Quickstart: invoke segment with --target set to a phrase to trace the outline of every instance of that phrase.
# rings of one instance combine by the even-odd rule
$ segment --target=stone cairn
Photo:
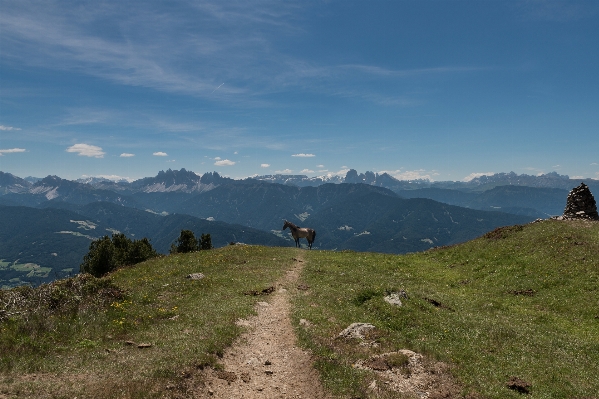
[[[597,209],[596,202],[590,190],[586,184],[582,183],[577,187],[573,188],[568,195],[566,207],[562,219],[576,219],[599,220],[599,215]]]

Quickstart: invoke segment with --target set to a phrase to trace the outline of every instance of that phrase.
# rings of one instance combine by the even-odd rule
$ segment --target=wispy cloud
[[[293,154],[292,157],[303,157],[307,158],[311,157],[315,157],[315,155],[313,154],[299,153],[297,154]]]
[[[373,65],[348,64],[346,65],[341,65],[340,68],[377,76],[386,77],[411,77],[416,75],[435,74],[449,74],[469,72],[488,70],[489,68],[466,66],[453,66],[435,67],[411,69],[396,70],[384,68]]]
[[[275,85],[276,76],[283,76],[294,63],[281,54],[276,54],[270,38],[298,34],[299,30],[293,28],[299,6],[271,0],[262,0],[257,3],[204,1],[200,3],[180,3],[179,7],[166,9],[157,4],[150,4],[134,13],[129,12],[130,3],[100,4],[84,8],[64,6],[60,3],[41,3],[24,0],[3,8],[0,19],[3,29],[3,51],[11,60],[48,68],[81,72],[125,85],[149,87],[157,90],[204,97],[219,101],[239,101],[239,96],[260,90],[270,82]],[[107,22],[112,23],[114,28],[109,35],[102,35],[95,27]],[[251,98],[246,96],[242,101],[251,102]],[[194,65],[193,71],[189,69],[188,65]]]
[[[495,174],[494,172],[476,172],[472,173],[462,179],[464,182],[468,182],[476,178],[483,176],[491,176]]]
[[[7,153],[17,153],[26,152],[26,149],[18,148],[13,148],[11,149],[0,149],[0,156],[2,156]]]
[[[292,174],[293,172],[293,170],[286,168],[288,169],[280,170],[275,171],[276,174]]]
[[[160,152],[155,152],[154,151],[153,156],[157,156],[164,157],[168,156],[168,154],[164,152],[158,151]]]
[[[226,159],[221,159],[223,160],[218,160],[213,164],[216,166],[232,166],[236,164],[236,162]]]
[[[121,156],[120,157],[126,158],[130,157],[134,157],[135,155],[136,154],[128,153],[123,153],[119,155]]]
[[[0,130],[3,131],[9,131],[16,130],[18,131],[22,129],[20,128],[16,128],[16,127],[0,125]]]
[[[103,158],[105,154],[101,147],[96,146],[87,144],[80,143],[72,146],[68,147],[66,151],[72,153],[76,153],[80,156],[92,157],[99,158]]]
[[[306,169],[301,170],[300,174],[301,173],[314,173],[314,171],[306,168]]]
[[[262,168],[268,168],[272,165],[265,163],[263,163],[259,166]]]

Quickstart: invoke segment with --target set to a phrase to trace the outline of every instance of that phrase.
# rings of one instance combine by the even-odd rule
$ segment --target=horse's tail
[[[313,230],[312,238],[312,242],[314,242],[316,236],[316,232],[317,231]]]

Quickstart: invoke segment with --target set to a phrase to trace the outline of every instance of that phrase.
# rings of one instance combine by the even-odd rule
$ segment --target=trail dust
[[[248,331],[241,336],[234,345],[225,352],[221,362],[224,366],[224,371],[210,370],[206,374],[205,397],[216,398],[247,398],[303,398],[308,399],[331,398],[324,391],[320,383],[319,376],[312,366],[313,361],[309,353],[296,346],[296,339],[290,318],[290,294],[296,287],[304,262],[300,253],[294,260],[293,266],[275,286],[275,292],[269,296],[269,302],[259,302],[257,306],[257,315],[247,320],[238,320],[238,324],[248,327]]]

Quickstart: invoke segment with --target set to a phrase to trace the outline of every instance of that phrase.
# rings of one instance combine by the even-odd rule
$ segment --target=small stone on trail
[[[204,274],[200,273],[192,273],[187,275],[186,278],[193,280],[200,280],[204,278],[205,276]]]
[[[135,345],[135,342],[131,341],[125,341],[125,344],[128,345]]]
[[[266,369],[265,374],[269,375],[273,375],[275,373],[271,370],[267,370]]]
[[[270,360],[266,360],[264,364],[264,365],[268,365],[266,366],[271,365],[272,365],[271,361]]]
[[[311,324],[308,320],[304,319],[300,319],[299,323],[300,325],[305,327],[309,327]]]
[[[146,343],[140,343],[137,347],[141,349],[145,348],[149,348],[152,347],[152,344]]]

